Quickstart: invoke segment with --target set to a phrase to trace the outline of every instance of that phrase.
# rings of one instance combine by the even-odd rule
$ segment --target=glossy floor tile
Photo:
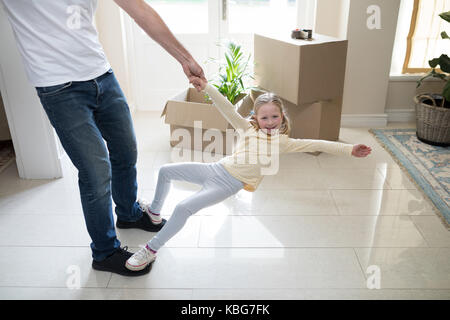
[[[315,168],[308,168],[300,167],[298,168],[288,168],[281,170],[276,175],[269,175],[265,176],[259,186],[259,190],[324,190],[328,187],[326,173],[321,170],[323,169]]]
[[[446,230],[431,205],[391,157],[365,128],[341,128],[339,140],[346,143],[363,143],[372,147],[372,155],[363,159],[340,157],[322,153],[317,155],[306,153],[280,155],[280,166],[275,175],[266,176],[255,193],[242,190],[220,203],[203,209],[188,219],[183,229],[160,250],[149,274],[138,278],[129,278],[93,270],[89,238],[83,218],[78,188],[77,171],[66,157],[63,162],[64,178],[51,180],[20,180],[15,163],[0,174],[0,299],[298,299],[450,299],[449,263],[450,257],[450,231]],[[169,144],[170,132],[159,112],[136,112],[133,116],[138,144],[138,196],[151,201],[155,190],[159,168],[166,163],[187,161],[214,162],[225,156],[218,154],[212,157],[202,152],[172,148]],[[168,220],[178,203],[201,189],[200,185],[174,180],[161,213]],[[156,234],[138,230],[118,230],[117,234],[122,244],[134,252]],[[374,270],[379,270],[380,288],[368,289],[374,285]],[[388,127],[412,126],[415,124],[389,124]]]
[[[350,169],[348,168],[343,168],[338,170],[331,168],[322,168],[323,178],[326,182],[327,189],[370,189],[372,190],[387,189],[391,188],[385,179],[376,168],[363,169],[357,168]]]
[[[207,300],[287,300],[318,300],[322,299],[329,300],[356,300],[360,299],[369,300],[425,300],[429,299],[434,300],[446,300],[450,299],[450,290],[439,290],[389,289],[308,289],[285,289],[260,289],[256,290],[252,289],[193,289],[193,294],[192,299]]]
[[[435,215],[431,216],[418,216],[410,217],[430,247],[450,247],[450,233],[444,226],[439,217]]]
[[[88,246],[91,241],[87,232],[83,215],[59,215],[17,214],[5,214],[0,216],[0,245],[5,246]]]
[[[252,193],[244,191],[239,192],[234,197],[230,197],[224,204],[229,204],[229,213],[233,215],[325,215],[337,215],[338,211],[331,194],[328,190],[314,191],[316,190],[257,190]],[[204,214],[215,215],[215,212],[206,208]]]
[[[220,217],[204,216],[202,222],[199,243],[199,247],[426,247],[427,243],[410,218],[401,216],[385,216],[381,217],[373,216],[242,216]]]
[[[320,154],[317,158],[320,168],[334,168],[339,169],[343,168],[348,169],[359,168],[363,169],[368,168],[376,168],[380,167],[395,168],[399,168],[395,162],[387,152],[372,145],[371,144],[372,152],[369,156],[365,158],[345,157],[338,157],[334,155],[324,153]]]
[[[153,264],[149,275],[131,279],[116,275],[112,275],[108,288],[115,288],[325,288],[365,288],[365,279],[355,255],[352,249],[339,248],[335,249],[328,248],[320,249],[287,249],[209,248],[163,248],[158,253],[157,259]]]
[[[380,276],[380,288],[384,289],[391,288],[407,288],[414,289],[423,288],[450,289],[450,252],[450,248],[355,248],[359,260],[363,269],[373,266],[377,269]],[[374,271],[371,272],[375,275]]]
[[[51,287],[66,288],[68,291],[70,287],[101,287],[106,288],[111,275],[110,273],[96,271],[91,268],[92,259],[91,256],[91,251],[89,247],[65,247],[49,246],[47,247],[10,246],[6,247],[0,247],[0,287]]]
[[[43,180],[42,184],[33,186],[16,193],[0,196],[0,215],[5,214],[44,214],[63,215],[78,214],[82,215],[82,210],[78,187],[75,182],[67,183],[67,179],[57,179],[55,180]]]
[[[12,163],[8,168],[4,169],[0,175],[1,179],[0,188],[0,197],[2,197],[23,192],[25,190],[32,188],[32,183],[28,180],[18,179],[18,173],[16,164]]]
[[[330,190],[332,196],[335,201],[339,214],[344,215],[435,215],[433,207],[429,200],[425,198],[419,190],[404,189],[402,190],[357,190]]]
[[[3,300],[86,300],[187,300],[192,299],[192,289],[128,289],[94,288],[75,288],[71,289],[63,288],[44,288],[34,287],[30,288],[14,287],[0,287],[0,299]]]
[[[378,169],[385,180],[392,190],[393,189],[410,189],[415,190],[417,189],[415,185],[407,175],[408,174],[402,170],[404,169],[398,168],[386,168],[378,167]]]

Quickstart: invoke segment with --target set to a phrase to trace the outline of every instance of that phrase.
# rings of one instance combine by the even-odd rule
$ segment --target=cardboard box
[[[193,88],[189,88],[167,101],[160,117],[165,116],[165,123],[170,125],[171,140],[169,144],[173,147],[186,148],[196,150],[227,155],[232,153],[235,143],[237,142],[238,136],[234,129],[211,102],[206,100],[204,94],[198,92]],[[244,97],[242,94],[238,101]]]
[[[323,100],[335,99],[343,96],[343,92],[348,41],[313,33],[313,40],[291,39],[289,31],[282,35],[254,34],[254,43],[255,79],[257,85],[266,90],[274,92],[290,102],[298,105]]]
[[[254,102],[258,96],[266,91],[261,89],[255,88],[250,90],[249,94],[245,95],[238,103],[236,103],[238,113],[245,118],[249,116],[250,116],[250,112],[253,110]]]
[[[338,98],[330,100],[324,100],[312,103],[308,103],[296,105],[284,99],[282,99],[291,122],[291,130],[290,137],[294,138],[336,141],[339,139],[340,124],[341,120],[342,98]]]

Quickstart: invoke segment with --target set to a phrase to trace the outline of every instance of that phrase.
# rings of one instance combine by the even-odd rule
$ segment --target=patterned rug
[[[449,193],[450,187],[450,147],[441,147],[429,145],[419,141],[416,135],[416,129],[371,129],[369,130],[386,150],[390,153],[402,169],[407,172],[409,177],[431,202],[441,220],[447,228],[450,228],[450,197]]]
[[[14,161],[15,157],[13,145],[11,141],[0,141],[0,173],[4,170]]]

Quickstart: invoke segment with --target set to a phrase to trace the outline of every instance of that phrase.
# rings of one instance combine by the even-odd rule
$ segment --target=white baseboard
[[[343,114],[341,117],[341,127],[383,127],[387,125],[388,118],[388,114]]]
[[[388,122],[397,122],[406,123],[415,121],[416,114],[414,109],[408,108],[400,108],[396,109],[387,109],[385,114],[343,114],[341,117],[341,127],[381,127],[386,126]]]
[[[400,108],[396,109],[386,109],[386,113],[388,114],[388,122],[415,122],[416,118],[416,114],[415,109],[411,108]]]

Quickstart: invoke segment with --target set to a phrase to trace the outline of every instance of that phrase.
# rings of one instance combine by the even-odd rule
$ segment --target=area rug
[[[450,147],[441,147],[429,145],[419,141],[416,135],[416,129],[370,129],[369,132],[373,134],[379,143],[392,155],[394,159],[407,174],[411,180],[432,204],[437,214],[447,228],[450,229],[450,197],[449,193],[450,187]]]
[[[3,171],[14,161],[15,157],[12,141],[0,141],[0,173]]]

